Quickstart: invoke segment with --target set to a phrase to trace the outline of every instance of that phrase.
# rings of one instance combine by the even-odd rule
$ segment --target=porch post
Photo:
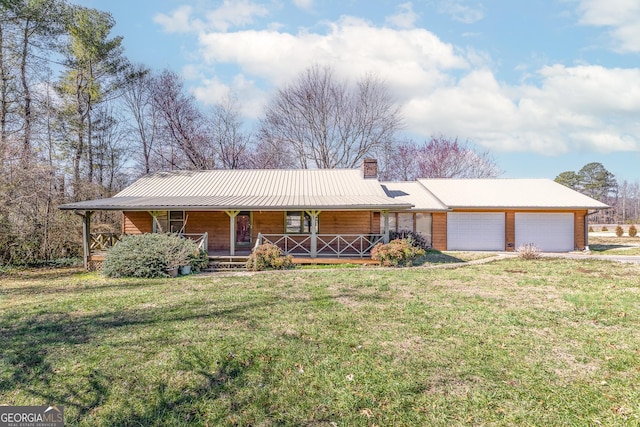
[[[94,211],[85,211],[85,215],[82,215],[83,221],[83,265],[85,270],[89,270],[89,264],[91,248],[90,241],[91,235],[90,237],[91,217]]]
[[[229,215],[230,219],[230,255],[233,256],[235,255],[236,229],[236,222],[235,220],[240,211],[224,211]]]
[[[384,244],[389,243],[390,238],[389,229],[389,210],[385,210],[381,212],[384,218],[384,235],[383,240]]]
[[[311,258],[317,258],[317,233],[316,233],[318,214],[319,216],[320,211],[305,211],[310,216],[311,220],[311,235],[310,250],[310,254]]]

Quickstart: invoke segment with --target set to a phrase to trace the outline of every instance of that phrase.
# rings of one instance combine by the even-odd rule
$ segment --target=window
[[[285,223],[285,233],[311,233],[311,216],[305,212],[299,211],[290,211],[286,212]],[[316,220],[316,233],[320,232],[319,231],[319,221]]]
[[[153,224],[153,232],[158,233],[164,233],[168,232],[175,233],[183,232],[185,215],[184,211],[162,211],[160,212],[154,212],[153,215],[154,219]]]

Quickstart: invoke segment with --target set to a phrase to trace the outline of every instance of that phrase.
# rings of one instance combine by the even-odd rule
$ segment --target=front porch
[[[266,243],[274,244],[280,248],[284,254],[292,256],[295,264],[375,264],[370,257],[370,252],[375,245],[384,241],[384,234],[355,235],[311,234],[306,235],[296,234],[265,234],[259,233],[254,247]],[[183,237],[191,239],[203,250],[208,253],[211,269],[226,268],[242,268],[245,264],[253,249],[249,247],[233,247],[233,252],[229,250],[208,250],[208,233],[200,233],[179,234]],[[89,269],[96,269],[104,259],[108,249],[118,244],[124,234],[116,233],[89,233],[88,254],[85,258],[85,266]]]
[[[90,268],[89,262],[102,260],[107,249],[118,243],[123,235],[162,232],[172,232],[193,240],[212,257],[225,257],[248,256],[254,247],[266,243],[277,245],[284,253],[298,259],[312,259],[316,263],[328,263],[332,260],[370,260],[370,252],[377,243],[389,241],[389,220],[387,211],[330,211],[309,210],[303,211],[124,211],[122,233],[91,233],[91,210],[80,214],[83,218],[83,227],[85,268]],[[237,259],[227,263],[241,263]]]

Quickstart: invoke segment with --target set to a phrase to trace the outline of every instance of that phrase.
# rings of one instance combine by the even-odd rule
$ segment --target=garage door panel
[[[504,250],[505,238],[505,214],[492,212],[478,212],[470,213],[454,212],[447,215],[447,249],[452,250]]]
[[[545,252],[561,252],[572,251],[574,248],[574,217],[573,213],[515,213],[515,242],[516,248],[526,244],[533,244]]]

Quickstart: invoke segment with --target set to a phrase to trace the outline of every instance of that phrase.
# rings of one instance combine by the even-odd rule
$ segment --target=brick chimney
[[[378,179],[378,166],[377,159],[367,158],[364,159],[361,167],[363,178],[368,179]]]

